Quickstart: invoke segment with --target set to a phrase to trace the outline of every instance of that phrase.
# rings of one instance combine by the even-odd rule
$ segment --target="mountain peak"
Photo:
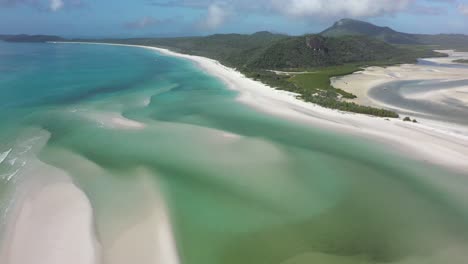
[[[419,44],[413,35],[404,33],[398,32],[388,27],[384,27],[378,26],[368,22],[352,19],[346,18],[340,20],[336,22],[332,26],[321,33],[321,35],[329,37],[354,36],[366,36],[379,39],[386,42],[394,44]]]
[[[336,22],[335,21],[335,25],[340,26],[347,25],[345,24],[360,23],[368,23],[363,21],[362,21],[349,18],[344,18],[340,20]]]

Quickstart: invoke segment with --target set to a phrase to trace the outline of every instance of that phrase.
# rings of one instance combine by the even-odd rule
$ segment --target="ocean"
[[[191,62],[135,47],[74,44],[13,44],[0,42],[0,204],[3,216],[8,216],[14,197],[15,186],[36,176],[23,170],[34,158],[68,173],[90,201],[93,209],[96,236],[103,252],[102,263],[112,264],[112,247],[140,220],[150,217],[155,208],[155,194],[162,196],[169,214],[180,262],[184,264],[214,264],[267,263],[273,264],[338,263],[453,263],[453,258],[468,260],[468,194],[464,191],[468,183],[466,176],[407,158],[367,139],[331,132],[266,115],[236,101],[237,94],[214,76],[210,76]],[[133,254],[142,255],[154,249],[145,241],[144,234],[134,241]],[[3,217],[0,224],[4,227],[7,218]]]

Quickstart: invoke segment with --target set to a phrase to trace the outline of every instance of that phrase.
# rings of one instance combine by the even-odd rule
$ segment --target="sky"
[[[0,34],[51,34],[69,37],[117,37],[205,35],[217,33],[251,33],[264,30],[295,35],[320,32],[341,18],[351,18],[363,20],[383,26],[389,26],[399,31],[413,33],[459,33],[468,34],[468,0],[298,0],[0,0]]]

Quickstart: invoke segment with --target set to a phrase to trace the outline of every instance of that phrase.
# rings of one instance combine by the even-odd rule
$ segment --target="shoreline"
[[[120,46],[142,48],[152,50],[164,55],[185,59],[194,62],[200,69],[224,82],[228,88],[240,92],[236,100],[261,112],[307,125],[324,129],[329,129],[337,133],[348,134],[366,139],[370,138],[398,154],[403,153],[410,159],[434,164],[455,171],[464,173],[468,172],[468,127],[427,119],[421,119],[419,124],[405,122],[399,119],[388,119],[359,114],[344,112],[326,108],[297,99],[294,93],[274,89],[264,84],[246,77],[237,70],[227,67],[215,60],[203,57],[177,53],[167,49],[147,46],[123,44],[76,42],[53,42],[58,43]]]

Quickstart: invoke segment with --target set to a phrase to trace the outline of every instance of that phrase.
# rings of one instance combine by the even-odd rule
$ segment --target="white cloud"
[[[458,7],[459,12],[464,15],[467,16],[468,16],[468,5],[464,4],[460,4]]]
[[[317,17],[326,18],[349,17],[369,17],[395,13],[409,9],[414,3],[426,4],[430,2],[436,2],[450,4],[454,4],[457,0],[334,0],[243,0],[172,0],[159,5],[166,6],[180,6],[198,8],[204,8],[208,6],[216,8],[227,7],[231,10],[244,10],[260,12],[271,12],[294,17]],[[156,2],[152,4],[158,5]]]
[[[47,10],[53,12],[61,10],[66,7],[68,9],[73,9],[82,8],[88,5],[85,0],[0,0],[0,8],[13,8],[19,6],[28,6],[40,10]]]
[[[340,1],[318,0],[292,0],[288,1],[280,0],[269,0],[273,6],[277,11],[290,16],[301,17],[368,17],[375,16],[402,11],[408,7],[414,0],[344,0]]]
[[[49,6],[50,10],[55,11],[57,11],[63,8],[64,7],[64,3],[63,0],[50,0],[49,2]]]
[[[220,4],[215,3],[209,5],[206,16],[199,22],[199,26],[204,29],[207,30],[212,30],[217,28],[221,26],[227,19],[229,15],[229,11],[228,13]]]

